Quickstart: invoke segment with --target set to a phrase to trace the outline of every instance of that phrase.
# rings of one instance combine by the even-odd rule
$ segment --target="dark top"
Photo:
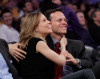
[[[98,46],[100,45],[100,26],[98,26],[94,23],[90,22],[92,23],[89,23],[89,25],[88,29],[92,37]]]
[[[31,38],[29,41],[27,46],[26,49],[24,49],[27,53],[26,58],[22,61],[19,63],[20,67],[20,74],[23,78],[24,79],[53,79],[54,73],[54,63],[49,60],[42,55],[42,54],[38,52],[37,54],[36,51],[36,46],[39,41],[43,41],[41,39],[37,38]]]

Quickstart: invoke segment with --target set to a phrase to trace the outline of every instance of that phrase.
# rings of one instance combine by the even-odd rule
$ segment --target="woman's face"
[[[79,22],[81,25],[85,25],[85,18],[83,13],[82,12],[78,12],[80,13],[77,13],[77,15]]]
[[[40,18],[40,22],[36,29],[36,31],[40,34],[45,35],[43,36],[50,34],[52,32],[51,23],[52,22],[48,21],[46,17],[42,14],[41,14]]]

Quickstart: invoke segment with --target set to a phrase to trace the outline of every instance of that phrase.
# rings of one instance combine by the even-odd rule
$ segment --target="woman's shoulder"
[[[40,38],[33,37],[29,40],[29,44],[34,44],[32,43],[36,44],[40,41],[44,41]]]
[[[33,37],[28,41],[42,41],[42,39],[41,38]]]

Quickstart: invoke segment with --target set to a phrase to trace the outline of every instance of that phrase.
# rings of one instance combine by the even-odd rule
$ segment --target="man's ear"
[[[94,22],[96,19],[96,17],[93,17]]]
[[[23,10],[26,11],[26,8],[24,6]]]

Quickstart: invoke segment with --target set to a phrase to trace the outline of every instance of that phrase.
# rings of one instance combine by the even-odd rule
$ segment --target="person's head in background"
[[[12,12],[8,9],[3,9],[1,13],[2,20],[4,24],[5,24],[9,27],[11,27],[12,26],[13,18]]]
[[[79,0],[79,3],[76,3],[78,10],[80,10],[85,14],[85,18],[88,19],[88,12],[90,9],[90,5],[89,5],[85,3],[81,0]]]
[[[81,11],[77,11],[76,14],[80,24],[82,25],[84,29],[88,29],[87,26],[85,17],[83,12]]]
[[[61,6],[61,0],[43,0],[40,4],[39,6],[42,13],[46,13],[44,12],[50,9],[54,9],[59,7],[60,4]]]
[[[20,42],[22,46],[20,47],[22,48],[26,47],[27,44],[29,40],[33,37],[40,38],[44,40],[45,40],[45,37],[52,32],[50,20],[49,22],[46,17],[40,12],[33,12],[31,13],[24,18],[21,23],[21,29],[20,38],[19,42]]]
[[[18,0],[5,0],[3,1],[7,1],[7,2],[4,7],[7,8],[12,8],[12,9],[17,7]]]
[[[0,14],[1,16],[2,9],[1,5],[0,8]]]
[[[68,7],[75,12],[78,10],[77,5],[78,4],[73,4],[65,0],[62,0],[62,4]]]
[[[33,8],[34,11],[39,9],[39,2],[40,4],[39,0],[31,0]]]
[[[1,22],[1,17],[2,7],[0,5],[0,20]]]
[[[100,1],[95,4],[95,8],[100,8]]]
[[[54,37],[57,37],[57,39],[55,38],[58,42],[59,41],[63,35],[67,33],[67,26],[68,26],[66,17],[65,17],[60,8],[55,9],[47,10],[45,13],[45,17],[46,15],[47,19],[51,21],[52,31],[54,31],[50,34]],[[59,40],[58,41],[58,39],[59,39]]]
[[[97,26],[100,26],[100,9],[93,9],[95,10],[91,13],[90,18]]]
[[[33,11],[33,7],[31,1],[27,0],[23,2],[23,8],[22,8],[24,12],[24,14],[25,16],[31,12]]]

